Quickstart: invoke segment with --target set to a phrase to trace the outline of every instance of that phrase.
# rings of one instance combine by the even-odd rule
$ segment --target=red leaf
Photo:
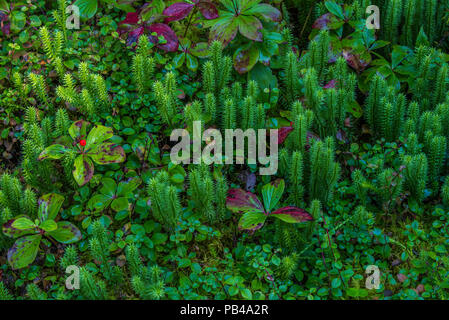
[[[166,24],[168,22],[180,20],[184,18],[190,13],[194,6],[195,5],[183,2],[179,2],[172,5],[164,9],[163,14],[164,15],[168,17],[165,20]]]
[[[139,14],[136,12],[129,12],[131,13],[127,13],[127,15],[125,19],[118,24],[137,24],[139,20]]]
[[[290,223],[303,222],[308,221],[312,221],[314,220],[312,216],[306,211],[303,209],[292,206],[288,206],[279,209],[271,213],[271,215],[277,215],[277,218]]]
[[[131,46],[133,43],[137,42],[140,37],[144,32],[144,27],[139,27],[131,31],[128,35],[127,42],[126,41],[127,46]]]
[[[8,36],[10,35],[10,22],[1,22],[0,25],[1,25],[1,29],[4,34]]]
[[[337,82],[334,78],[333,80],[331,80],[324,86],[322,87],[325,89],[335,88]]]
[[[265,213],[264,207],[256,195],[250,192],[247,192],[241,189],[232,189],[228,191],[228,196],[226,200],[226,205],[228,209],[234,212],[252,212]]]
[[[197,7],[205,18],[209,20],[215,19],[219,17],[218,11],[216,7],[213,3],[206,1],[201,1],[197,3]]]
[[[285,140],[290,132],[293,131],[293,127],[291,126],[287,127],[283,127],[278,130],[278,145],[282,144]]]
[[[162,35],[166,40],[167,41],[165,44],[161,44],[157,45],[158,47],[159,48],[169,52],[173,52],[177,51],[179,45],[178,40],[178,39],[175,33],[168,25],[160,23],[155,23],[157,24],[152,24],[149,28],[150,32],[155,32],[158,36]],[[154,43],[158,42],[157,41],[154,36],[149,36],[150,40]]]
[[[319,29],[328,29],[328,25],[331,21],[332,14],[330,13],[326,13],[317,19],[312,26],[312,28]]]

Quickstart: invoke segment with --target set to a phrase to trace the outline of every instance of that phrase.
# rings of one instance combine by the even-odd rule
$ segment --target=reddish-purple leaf
[[[10,35],[10,26],[11,24],[9,20],[9,16],[2,12],[0,12],[0,26],[3,33],[8,36]]]
[[[332,14],[330,13],[326,13],[317,19],[312,26],[312,28],[319,29],[328,29],[328,25],[331,21]]]
[[[335,88],[337,82],[334,78],[333,80],[331,80],[325,85],[322,87],[325,89]]]
[[[166,40],[167,41],[165,44],[161,44],[157,45],[158,47],[159,48],[169,52],[174,52],[178,50],[178,48],[179,44],[178,39],[175,33],[168,25],[160,23],[155,23],[157,24],[152,24],[149,28],[150,32],[155,32],[158,36],[162,35]],[[149,38],[153,43],[157,43],[157,39],[154,38],[156,37],[150,36]]]
[[[246,212],[265,213],[264,207],[256,195],[250,192],[247,192],[241,189],[232,189],[228,191],[228,196],[226,200],[226,205],[229,210],[235,212]]]
[[[278,209],[270,214],[277,218],[289,223],[295,223],[309,221],[313,221],[314,219],[313,218],[308,212],[303,209],[298,208],[293,206],[289,206]]]
[[[199,10],[204,17],[205,18],[209,20],[211,20],[215,19],[219,17],[218,11],[215,5],[215,4],[212,3],[208,1],[201,1],[196,4],[196,5]]]
[[[283,127],[278,130],[278,145],[282,144],[288,136],[290,132],[294,130],[295,129],[291,126],[287,127]]]
[[[181,20],[187,16],[188,16],[191,11],[195,5],[183,2],[178,2],[164,9],[163,14],[167,17],[165,20],[166,23],[173,21],[176,21]]]
[[[130,32],[128,35],[127,42],[126,41],[127,46],[132,46],[133,43],[138,42],[138,41],[140,37],[144,32],[144,27],[138,27]]]
[[[131,13],[127,13],[127,15],[125,19],[118,24],[137,24],[139,20],[139,14],[136,12],[129,12]]]

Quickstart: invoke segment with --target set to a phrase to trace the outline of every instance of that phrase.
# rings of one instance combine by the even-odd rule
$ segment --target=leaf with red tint
[[[247,38],[255,41],[262,42],[263,36],[261,32],[259,31],[263,29],[263,26],[259,19],[253,16],[248,16],[240,15],[236,20],[238,23],[238,28],[241,34]]]
[[[188,16],[191,11],[195,5],[183,2],[178,2],[164,9],[163,14],[163,15],[167,17],[164,22],[168,22],[181,20],[187,16]]]
[[[158,44],[157,47],[164,50],[169,52],[173,52],[177,51],[179,44],[178,39],[175,33],[168,25],[160,23],[154,23],[156,24],[152,24],[149,28],[150,32],[155,32],[158,36],[162,35],[164,37],[167,42],[164,44]],[[155,42],[157,42],[157,39],[153,39],[156,37],[150,36],[150,41]]]
[[[129,12],[131,13],[127,13],[127,15],[125,19],[119,23],[119,25],[124,24],[137,24],[139,21],[139,14],[136,12]]]
[[[291,126],[287,127],[283,127],[278,130],[278,145],[282,144],[288,136],[290,132],[294,130],[295,129]]]
[[[330,13],[326,13],[317,19],[312,26],[312,28],[319,29],[328,29],[328,26],[331,21],[332,14]]]
[[[306,211],[303,209],[298,208],[293,206],[288,206],[279,209],[271,213],[272,216],[277,218],[285,222],[290,223],[296,223],[308,221],[312,221],[314,220],[312,216]]]
[[[127,46],[131,46],[133,43],[138,42],[138,41],[140,37],[144,32],[144,27],[138,27],[130,32],[128,35],[127,42],[126,41]]]
[[[2,22],[0,23],[1,25],[1,29],[4,34],[8,36],[10,35],[10,24],[11,26],[10,22]]]
[[[249,47],[251,48],[245,48],[241,47],[236,50],[233,57],[235,71],[236,70],[238,73],[243,74],[251,70],[258,61],[259,57],[259,51],[257,47],[253,46]]]
[[[253,233],[257,230],[261,228],[264,224],[266,220],[267,216],[263,213],[257,212],[246,212],[240,219],[238,224],[238,228],[241,230],[247,230],[252,232]]]
[[[2,31],[5,35],[9,35],[10,33],[10,27],[9,16],[2,12],[0,12],[0,26]]]
[[[351,52],[344,50],[343,52],[343,56],[346,60],[349,65],[358,72],[360,72],[364,70],[369,64],[369,62],[365,61],[362,59],[361,59],[359,54],[352,54]]]
[[[208,1],[199,1],[196,6],[204,17],[205,18],[209,20],[211,20],[215,19],[219,17],[218,11],[215,5],[212,3]]]
[[[229,210],[233,212],[244,212],[265,213],[264,207],[256,195],[250,192],[247,192],[241,189],[232,189],[228,191],[228,196],[226,200],[226,205]]]
[[[334,78],[333,80],[330,80],[324,87],[323,85],[323,89],[328,89],[337,87],[336,86],[337,82]]]
[[[263,16],[265,19],[274,21],[275,22],[279,22],[282,20],[282,16],[280,11],[274,7],[268,4],[262,3],[263,4],[258,4],[255,6],[251,6],[253,7],[248,10],[244,10],[244,14],[248,15],[257,14]]]

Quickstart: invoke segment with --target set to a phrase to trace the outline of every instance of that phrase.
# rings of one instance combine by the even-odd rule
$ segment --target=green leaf
[[[252,212],[247,212],[240,218],[238,227],[242,230],[249,230],[254,231],[260,229],[263,225],[267,217],[264,213]]]
[[[87,125],[88,127],[89,123],[83,120],[79,120],[75,122],[74,122],[69,129],[69,134],[72,138],[74,140],[78,140],[79,138],[86,137]]]
[[[19,219],[22,218],[28,218],[26,219],[31,220],[30,218],[24,215],[20,215],[8,221],[2,226],[2,230],[5,235],[11,238],[17,238],[21,236],[36,232],[34,229],[20,230],[14,227],[13,226],[14,222]]]
[[[411,49],[405,46],[403,46],[395,45],[394,47],[393,45],[392,60],[392,67],[393,69],[397,67],[406,57],[412,53]]]
[[[0,0],[0,11],[8,12],[9,10],[9,5],[7,1],[5,0]]]
[[[114,199],[111,204],[111,208],[115,211],[118,212],[123,210],[127,210],[128,208],[129,203],[127,198],[123,197],[119,197],[121,198]]]
[[[98,7],[98,0],[77,0],[74,4],[74,5],[79,7],[80,11],[80,16],[86,18],[91,18],[96,14]]]
[[[47,194],[42,196],[38,201],[39,208],[38,211],[38,216],[40,221],[50,220],[54,220],[59,212],[64,201],[64,196],[54,193],[50,193],[52,194]]]
[[[90,132],[86,140],[86,144],[85,149],[87,150],[92,149],[96,147],[101,143],[109,139],[113,136],[113,130],[110,128],[104,126],[98,125],[96,125]]]
[[[281,198],[285,188],[285,183],[283,179],[278,179],[270,183],[265,185],[262,189],[262,194],[263,200],[265,207],[266,212],[271,212],[275,207]]]
[[[70,244],[79,241],[82,237],[80,230],[75,226],[71,223],[66,221],[62,221],[57,223],[57,229],[48,233],[49,235],[59,242],[65,244]]]
[[[173,58],[173,63],[176,68],[181,68],[185,61],[185,57],[186,55],[185,53],[181,53],[177,55]]]
[[[33,27],[39,27],[42,23],[39,17],[35,15],[31,15],[33,16],[30,16],[30,25]]]
[[[126,158],[125,152],[122,147],[114,143],[103,143],[96,148],[90,152],[88,154],[95,163],[102,164],[107,164],[124,162]]]
[[[140,178],[136,177],[134,178],[132,178],[127,181],[120,182],[117,189],[117,196],[127,196],[131,194],[141,183],[142,182]]]
[[[278,9],[268,4],[262,3],[252,7],[244,12],[245,15],[259,15],[268,20],[274,21],[276,22],[280,22],[282,17],[281,13]]]
[[[190,54],[187,54],[186,57],[186,65],[189,70],[196,71],[198,68],[198,59],[194,56]]]
[[[198,43],[189,49],[189,53],[193,55],[194,56],[201,58],[205,58],[205,57],[209,56],[209,50],[208,43],[206,42],[202,42]]]
[[[329,11],[330,12],[336,16],[341,19],[345,19],[343,11],[342,6],[338,4],[333,1],[326,1],[325,4],[326,7]]]
[[[113,199],[110,196],[102,194],[99,194],[95,195],[89,200],[88,205],[89,208],[95,211],[101,211],[105,208],[111,203]]]
[[[117,189],[117,185],[115,181],[111,178],[103,178],[102,181],[103,185],[100,191],[102,194],[112,198],[116,193]]]
[[[339,288],[341,285],[341,280],[339,278],[335,278],[333,279],[331,284],[332,288]]]
[[[82,186],[89,182],[93,176],[94,170],[94,165],[89,157],[81,155],[75,159],[74,164],[73,176],[75,180],[78,184],[80,186]]]
[[[30,219],[25,217],[22,217],[17,219],[12,223],[12,227],[18,230],[24,230],[31,229],[35,227],[35,223],[31,220]]]
[[[12,15],[11,24],[11,29],[17,31],[19,31],[25,27],[27,18],[25,13],[21,11],[14,11]]]
[[[270,89],[277,88],[278,84],[276,76],[273,75],[271,68],[264,65],[265,64],[258,63],[251,70],[249,73],[249,78],[256,81],[261,89],[269,88]]]
[[[38,158],[39,161],[47,159],[59,159],[63,157],[65,153],[69,150],[68,148],[62,145],[58,144],[53,144],[48,147],[42,151]]]
[[[191,264],[191,263],[190,259],[186,258],[184,258],[180,260],[178,266],[180,268],[185,268],[190,266]]]
[[[236,35],[239,28],[238,23],[235,18],[235,16],[231,13],[220,13],[220,18],[212,20],[208,20],[205,24],[205,26],[211,26],[210,35],[211,39],[217,40],[223,43],[225,46],[234,39]]]
[[[42,222],[39,227],[45,231],[48,232],[56,230],[58,228],[57,223],[53,220],[47,220],[43,222]]]
[[[246,47],[239,47],[235,52],[233,57],[235,70],[241,74],[243,74],[251,70],[258,61],[259,57],[259,51],[257,47],[253,46],[248,48]]]
[[[240,290],[240,292],[243,298],[247,300],[252,300],[252,293],[248,288],[244,288]]]
[[[29,265],[34,261],[36,257],[38,252],[39,246],[42,236],[39,234],[35,235],[31,235],[25,236],[17,240],[16,241],[13,246],[8,252],[7,257],[9,263],[13,269],[20,269],[25,267]]]
[[[245,37],[251,40],[261,42],[263,38],[262,34],[260,31],[263,27],[261,22],[256,17],[252,16],[247,16],[239,15],[236,19],[236,20],[238,24],[239,32]]]

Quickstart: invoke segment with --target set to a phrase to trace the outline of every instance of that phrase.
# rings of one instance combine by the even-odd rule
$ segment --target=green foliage
[[[203,78],[203,84],[205,93],[213,93],[218,100],[221,92],[227,85],[230,79],[231,72],[232,66],[232,62],[231,58],[227,56],[223,56],[222,52],[223,48],[221,43],[218,41],[214,41],[210,47],[210,53],[211,59],[207,62],[204,65],[202,74]]]
[[[448,259],[449,202],[448,153],[449,122],[448,1],[427,0],[325,0],[176,2],[156,0],[138,10],[137,3],[85,0],[76,1],[84,18],[93,17],[100,7],[102,12],[73,32],[66,28],[68,0],[36,1],[22,6],[18,1],[0,1],[0,157],[0,252],[4,258],[0,267],[0,300],[19,299],[84,300],[123,299],[261,300],[442,299],[449,298]],[[170,130],[185,128],[192,135],[194,121],[199,121],[202,129],[278,129],[279,170],[271,176],[258,175],[259,164],[173,164],[170,158]],[[381,286],[377,291],[364,288],[367,265],[377,265],[381,271]],[[381,8],[381,30],[368,30],[365,21],[369,4]],[[74,265],[80,267],[80,290],[67,290],[65,268]]]
[[[75,153],[73,176],[78,185],[82,186],[89,182],[92,178],[94,173],[94,162],[101,165],[116,163],[120,163],[125,161],[126,156],[122,147],[110,142],[104,142],[113,137],[113,133],[112,129],[99,125],[95,126],[88,134],[87,129],[90,123],[80,120],[71,125],[68,132],[74,143],[58,144],[54,144],[46,148],[39,154],[38,158],[39,162],[48,159],[61,159],[68,154],[71,158]]]
[[[164,227],[171,232],[174,232],[177,225],[181,217],[181,212],[182,208],[176,187],[170,184],[168,172],[162,171],[148,182],[148,193],[150,197],[152,212],[156,220],[160,222]]]
[[[340,176],[341,170],[340,166],[335,160],[335,141],[329,137],[322,141],[317,141],[313,143],[310,152],[310,161],[311,165],[310,170],[310,184],[309,191],[311,199],[319,199],[325,206],[332,197],[337,182]]]
[[[4,301],[7,300],[13,300],[14,298],[8,291],[3,282],[1,282],[0,285],[0,300]]]
[[[427,158],[425,154],[422,153],[411,156],[405,156],[404,161],[405,171],[404,169],[405,185],[406,189],[410,191],[412,196],[418,201],[422,201],[424,194],[424,190],[426,186],[428,177],[428,167]]]
[[[137,86],[137,89],[140,95],[142,95],[148,91],[151,86],[154,70],[154,65],[155,63],[153,58],[149,56],[149,43],[147,37],[142,37],[139,42],[137,50],[137,54],[133,58],[133,62],[132,67],[134,80]]]
[[[37,217],[34,221],[29,217],[23,213],[8,221],[3,226],[3,232],[6,236],[17,239],[15,243],[8,253],[8,261],[13,269],[20,269],[26,267],[34,261],[37,255],[42,236],[50,237],[59,242],[65,244],[70,244],[79,241],[82,236],[80,231],[76,226],[69,222],[65,221],[55,221],[64,200],[63,196],[54,193],[44,195],[38,200],[39,205]]]

